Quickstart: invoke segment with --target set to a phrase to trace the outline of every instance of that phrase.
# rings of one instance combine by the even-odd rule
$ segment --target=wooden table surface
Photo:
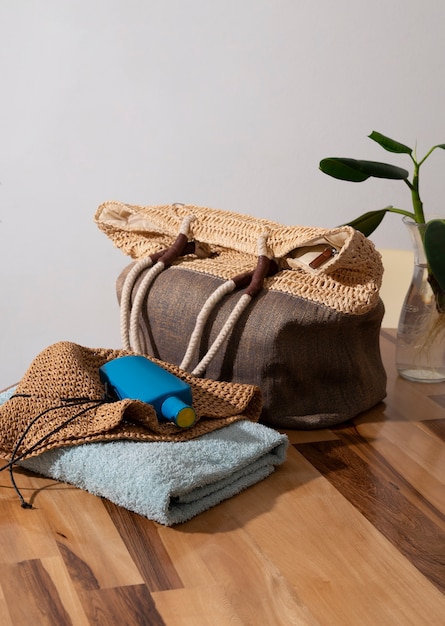
[[[0,626],[89,624],[126,625],[210,626],[320,624],[326,626],[445,625],[445,384],[414,384],[397,377],[394,366],[394,333],[382,331],[382,353],[389,377],[386,401],[339,428],[308,432],[288,431],[291,444],[286,462],[267,479],[184,524],[167,528],[73,487],[18,470],[15,476],[26,499],[33,498],[34,510],[22,510],[5,471],[0,476]]]

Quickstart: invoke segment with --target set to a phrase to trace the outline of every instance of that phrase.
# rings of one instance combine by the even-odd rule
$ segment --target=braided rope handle
[[[218,287],[207,299],[197,317],[194,329],[190,337],[188,345],[183,359],[180,365],[180,368],[187,371],[190,367],[192,358],[195,353],[201,339],[208,318],[215,307],[224,297],[235,290],[236,286],[235,282],[232,280],[228,280]]]
[[[196,218],[192,215],[184,218],[177,238],[173,245],[169,248],[142,259],[134,265],[125,279],[122,289],[120,307],[120,329],[122,345],[125,350],[133,350],[140,354],[142,350],[139,339],[138,322],[145,296],[156,276],[175,260],[179,256],[187,252],[190,225]],[[133,306],[131,306],[131,296],[136,282],[141,272],[147,268],[151,268],[137,290]]]
[[[131,349],[130,329],[131,305],[131,294],[137,278],[143,270],[153,265],[153,261],[152,257],[146,257],[134,265],[127,276],[124,282],[121,294],[120,309],[120,330],[122,346],[126,351]]]
[[[191,372],[194,376],[201,376],[208,365],[220,349],[243,313],[257,293],[261,290],[265,277],[277,271],[277,265],[272,262],[267,250],[267,232],[258,237],[257,245],[258,251],[258,262],[255,270],[241,274],[225,282],[216,289],[207,299],[198,315],[183,358],[179,368],[189,372],[193,357],[200,343],[207,320],[217,304],[227,295],[241,287],[247,287],[206,353]],[[188,240],[190,233],[190,227],[195,218],[189,215],[183,222],[180,232],[174,244],[166,250],[142,259],[135,264],[126,277],[122,288],[121,299],[121,316],[120,320],[122,344],[125,349],[141,354],[142,348],[139,336],[139,319],[147,292],[156,277],[177,258],[187,252]],[[131,307],[131,296],[140,273],[148,267],[148,271],[139,285]]]
[[[139,286],[131,309],[129,329],[130,343],[136,353],[141,354],[142,352],[142,347],[139,338],[139,318],[141,313],[144,300],[147,292],[154,280],[166,267],[165,263],[160,260],[151,267]]]
[[[208,365],[220,349],[226,339],[235,326],[240,316],[250,303],[253,298],[247,294],[243,294],[221,329],[214,341],[205,355],[194,369],[193,368],[192,374],[196,376],[201,376]]]

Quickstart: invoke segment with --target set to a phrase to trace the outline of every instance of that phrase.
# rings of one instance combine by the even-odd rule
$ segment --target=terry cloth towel
[[[11,398],[0,407],[0,452],[4,455],[24,456],[29,457],[56,447],[72,446],[95,441],[128,440],[149,441],[181,441],[194,438],[242,419],[258,421],[262,406],[260,389],[256,386],[197,378],[174,366],[150,357],[155,362],[191,385],[193,404],[197,417],[195,424],[189,428],[178,428],[174,423],[158,421],[154,407],[138,400],[127,399],[111,402],[107,401],[104,384],[100,380],[99,368],[109,360],[131,353],[123,350],[99,349],[86,348],[70,342],[59,342],[43,350],[32,362]]]
[[[180,442],[152,442],[114,441],[103,443],[92,443],[50,450],[20,463],[24,467],[42,475],[74,485],[96,495],[104,497],[120,506],[168,526],[184,522],[258,482],[270,475],[276,467],[285,461],[288,442],[287,436],[263,425],[246,420],[242,420],[194,439]],[[0,395],[0,404],[12,394],[12,390]]]

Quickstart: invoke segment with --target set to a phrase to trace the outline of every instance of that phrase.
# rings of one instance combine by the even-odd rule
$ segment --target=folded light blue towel
[[[243,420],[204,435],[199,438],[182,442],[149,442],[115,441],[104,443],[93,443],[51,450],[21,462],[24,467],[35,472],[76,486],[96,495],[104,497],[118,505],[168,526],[186,521],[270,475],[276,467],[285,461],[288,442],[287,437],[264,425]],[[11,391],[0,395],[0,405],[11,395]]]

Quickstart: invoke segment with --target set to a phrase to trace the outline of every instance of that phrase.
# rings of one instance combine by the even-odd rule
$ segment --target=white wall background
[[[409,168],[408,158],[386,153],[366,136],[374,129],[412,146],[417,140],[419,154],[445,139],[444,115],[445,3],[441,0],[224,0],[2,0],[0,6],[0,273],[1,285],[0,388],[19,379],[38,351],[62,338],[93,347],[120,347],[114,281],[127,260],[93,224],[94,211],[102,201],[113,199],[140,204],[183,202],[243,212],[291,224],[337,225],[367,211],[391,204],[410,208],[409,192],[403,182],[371,181],[358,185],[333,180],[317,170],[321,158],[334,155],[389,161]],[[423,167],[423,195],[427,211],[440,212],[445,188],[445,155],[437,151]],[[398,216],[389,216],[373,238],[379,247],[408,247],[408,240]]]

